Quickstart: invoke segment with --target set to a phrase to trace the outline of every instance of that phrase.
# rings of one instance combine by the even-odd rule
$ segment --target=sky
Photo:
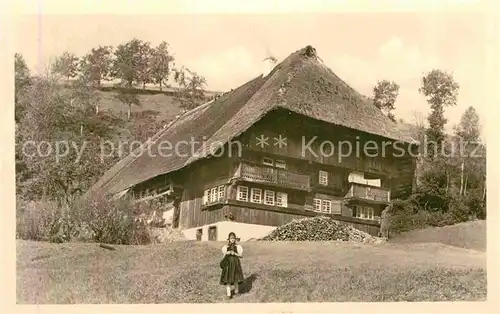
[[[400,85],[400,92],[396,104],[395,116],[413,123],[416,115],[427,116],[430,107],[418,90],[423,74],[436,68],[451,72],[460,86],[457,106],[446,109],[445,114],[449,121],[447,128],[449,132],[469,105],[475,107],[483,124],[487,113],[486,70],[485,51],[488,43],[485,13],[472,7],[466,10],[402,13],[378,12],[350,13],[344,12],[295,14],[212,14],[208,15],[168,14],[123,14],[51,15],[47,14],[27,15],[16,18],[14,41],[15,51],[23,55],[31,69],[35,71],[42,69],[56,56],[69,51],[81,56],[94,47],[101,45],[118,45],[136,37],[156,45],[163,41],[168,42],[179,66],[183,65],[206,77],[209,90],[225,91],[235,88],[260,74],[263,60],[271,52],[280,62],[291,53],[311,44],[325,64],[352,87],[368,96],[372,96],[372,89],[378,80],[386,79],[394,81]]]

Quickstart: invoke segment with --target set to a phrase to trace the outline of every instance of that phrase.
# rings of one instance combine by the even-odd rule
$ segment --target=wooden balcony
[[[310,189],[310,176],[293,172],[283,169],[269,167],[257,165],[245,162],[241,162],[233,178],[243,181],[258,183],[282,187],[293,189],[304,190],[306,191]]]
[[[390,202],[390,190],[388,189],[377,187],[356,183],[350,183],[350,187],[347,194],[346,193],[345,199],[352,200],[361,200],[370,202],[374,203],[385,204]]]

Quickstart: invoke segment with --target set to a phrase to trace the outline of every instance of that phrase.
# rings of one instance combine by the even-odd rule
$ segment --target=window
[[[328,185],[328,173],[325,171],[321,171],[320,169],[319,174],[319,184],[322,185],[326,185],[324,186]]]
[[[201,229],[197,229],[196,235],[196,239],[197,241],[201,241],[202,240],[203,230]]]
[[[331,200],[329,200],[314,198],[313,201],[313,211],[323,213],[331,213],[332,205],[332,204]]]
[[[208,204],[209,202],[210,191],[211,190],[208,189],[204,190],[203,201],[203,205]]]
[[[275,163],[275,167],[278,168],[286,169],[286,162],[283,160],[276,160]]]
[[[261,189],[253,188],[251,190],[251,197],[250,201],[254,203],[262,203],[262,191]]]
[[[323,213],[331,213],[331,201],[329,200],[322,200],[322,208],[321,208]]]
[[[275,165],[274,164],[273,159],[264,157],[262,161],[264,165],[271,166]]]
[[[276,205],[282,207],[287,207],[287,193],[277,192],[276,197]]]
[[[274,205],[275,203],[275,191],[265,190],[264,195],[264,203],[267,205]]]
[[[356,209],[356,213],[355,217],[357,218],[364,219],[368,219],[373,220],[374,218],[374,209],[370,207],[360,206],[356,206],[355,209]]]
[[[204,190],[203,198],[202,200],[202,204],[205,205],[213,203],[224,199],[225,197],[225,187],[226,186],[223,185],[216,187]]]
[[[237,186],[237,200],[242,201],[263,204],[273,206],[288,207],[287,199],[287,195],[286,193],[271,191],[273,190],[264,190],[257,188],[249,188],[245,186]]]
[[[217,201],[217,188],[215,187],[211,189],[210,197],[209,202],[211,203]]]
[[[248,201],[248,187],[242,186],[238,186],[237,189],[237,200],[244,201]]]
[[[225,187],[226,186],[222,185],[218,187],[218,200],[223,200],[225,196]]]
[[[313,199],[313,206],[314,204],[313,210],[319,212],[321,211],[321,199],[315,199],[317,198]]]

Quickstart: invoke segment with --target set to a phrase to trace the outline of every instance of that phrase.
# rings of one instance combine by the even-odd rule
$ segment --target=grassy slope
[[[478,221],[474,221],[462,223],[450,226],[425,228],[426,229],[415,230],[401,234],[392,239],[391,242],[400,243],[441,243],[458,247],[483,251],[486,251],[486,220],[480,220]]]
[[[244,293],[229,302],[383,301],[454,300],[484,300],[486,296],[486,268],[485,253],[437,244],[385,244],[377,246],[348,243],[297,242],[293,243],[263,242],[244,242],[245,256],[242,261],[245,275],[249,279],[243,288]],[[220,270],[218,264],[221,258],[220,248],[222,243],[181,242],[156,246],[135,247],[117,246],[117,251],[110,251],[100,248],[95,244],[68,243],[60,245],[25,241],[17,241],[17,303],[158,303],[191,302],[224,302],[224,288],[218,284]]]
[[[159,121],[166,119],[170,120],[183,110],[173,101],[173,97],[163,94],[145,94],[143,95],[138,95],[142,106],[132,106],[132,113],[151,111],[158,112],[157,119]],[[99,93],[101,101],[100,102],[101,110],[110,112],[125,119],[128,108],[115,98],[116,94],[115,92],[110,92],[100,91]]]

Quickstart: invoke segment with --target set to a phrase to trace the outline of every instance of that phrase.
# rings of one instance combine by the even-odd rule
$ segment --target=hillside
[[[243,272],[247,280],[241,288],[242,294],[229,301],[225,297],[225,289],[219,284],[221,251],[222,242],[180,242],[155,246],[116,246],[116,252],[103,249],[96,244],[72,243],[56,244],[18,240],[17,245],[17,303],[141,303],[290,302],[355,301],[359,302],[376,301],[486,300],[486,253],[435,244],[386,244],[376,245],[335,242],[244,242]]]
[[[169,120],[173,118],[183,110],[174,100],[173,96],[160,93],[158,94],[146,94],[138,95],[142,106],[132,106],[132,116],[137,116],[141,113],[148,115],[149,114],[155,115],[157,121]],[[116,98],[116,92],[112,91],[99,91],[100,103],[100,110],[110,112],[126,120],[127,110],[128,108],[118,100]]]
[[[482,251],[486,251],[486,220],[479,220],[477,221],[473,221],[461,223],[449,226],[439,227],[433,227],[415,230],[401,234],[392,239],[391,242],[398,243],[440,243],[457,247]]]
[[[131,119],[127,121],[127,115],[128,107],[122,103],[117,98],[117,92],[115,88],[111,86],[104,86],[98,91],[99,103],[99,113],[109,113],[125,122],[122,126],[124,130],[121,132],[122,136],[132,135],[133,140],[138,140],[143,142],[157,133],[160,129],[177,116],[183,113],[185,109],[181,107],[179,103],[175,101],[174,95],[175,89],[171,88],[165,88],[162,92],[157,88],[149,87],[145,90],[137,89],[140,106],[132,106],[131,111]],[[218,92],[208,91],[206,93],[207,101],[216,95],[222,94]]]

